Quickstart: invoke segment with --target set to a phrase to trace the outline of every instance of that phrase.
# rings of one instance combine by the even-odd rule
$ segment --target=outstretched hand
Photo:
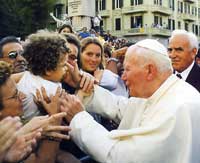
[[[84,91],[88,92],[89,91],[93,88],[94,84],[98,84],[100,82],[96,79],[90,74],[81,70],[79,70],[77,63],[77,61],[72,62],[68,63],[68,68],[69,72],[67,74],[64,80],[64,82],[65,82],[71,86],[75,88],[80,88]]]
[[[67,116],[66,114],[66,119],[68,122],[72,122],[71,121],[75,115],[79,113],[80,112],[84,111],[84,107],[80,99],[79,98],[79,97],[65,93],[62,97],[60,101],[60,103],[61,111],[66,112]]]
[[[63,92],[63,91],[59,86],[57,89],[55,95],[50,95],[50,97],[48,97],[46,91],[44,87],[41,88],[41,94],[40,92],[37,88],[36,93],[36,97],[35,95],[34,100],[37,104],[42,105],[42,106],[49,115],[52,115],[57,113],[60,112],[58,105],[59,105],[59,99],[61,96]]]

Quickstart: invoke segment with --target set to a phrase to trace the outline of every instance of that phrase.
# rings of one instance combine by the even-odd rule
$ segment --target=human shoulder
[[[26,72],[22,72],[20,73],[12,74],[11,77],[17,84],[21,79],[25,73]]]

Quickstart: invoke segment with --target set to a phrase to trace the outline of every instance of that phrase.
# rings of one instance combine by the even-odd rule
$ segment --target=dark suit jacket
[[[187,78],[186,77],[186,82],[187,82],[192,85],[200,92],[200,67],[195,63],[190,72]]]

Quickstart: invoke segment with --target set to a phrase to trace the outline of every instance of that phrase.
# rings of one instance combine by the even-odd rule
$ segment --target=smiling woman
[[[80,65],[81,69],[82,69],[87,72],[92,73],[90,74],[94,75],[94,71],[96,71],[99,67],[99,69],[103,69],[103,63],[102,65],[103,55],[103,48],[100,42],[97,38],[87,37],[81,41],[81,50],[80,61]]]

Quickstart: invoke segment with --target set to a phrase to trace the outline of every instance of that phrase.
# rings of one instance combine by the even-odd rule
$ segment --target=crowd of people
[[[197,37],[193,33],[182,30],[173,30],[167,48],[155,39],[145,39],[134,43],[112,36],[109,32],[103,33],[97,28],[88,31],[85,26],[82,31],[74,32],[71,23],[59,25],[57,31],[40,30],[28,36],[23,42],[14,36],[8,36],[0,40],[0,162],[49,163],[98,163],[175,163],[200,163],[199,153],[200,149],[200,143],[198,125],[200,121],[200,70],[198,59],[200,55]]]

